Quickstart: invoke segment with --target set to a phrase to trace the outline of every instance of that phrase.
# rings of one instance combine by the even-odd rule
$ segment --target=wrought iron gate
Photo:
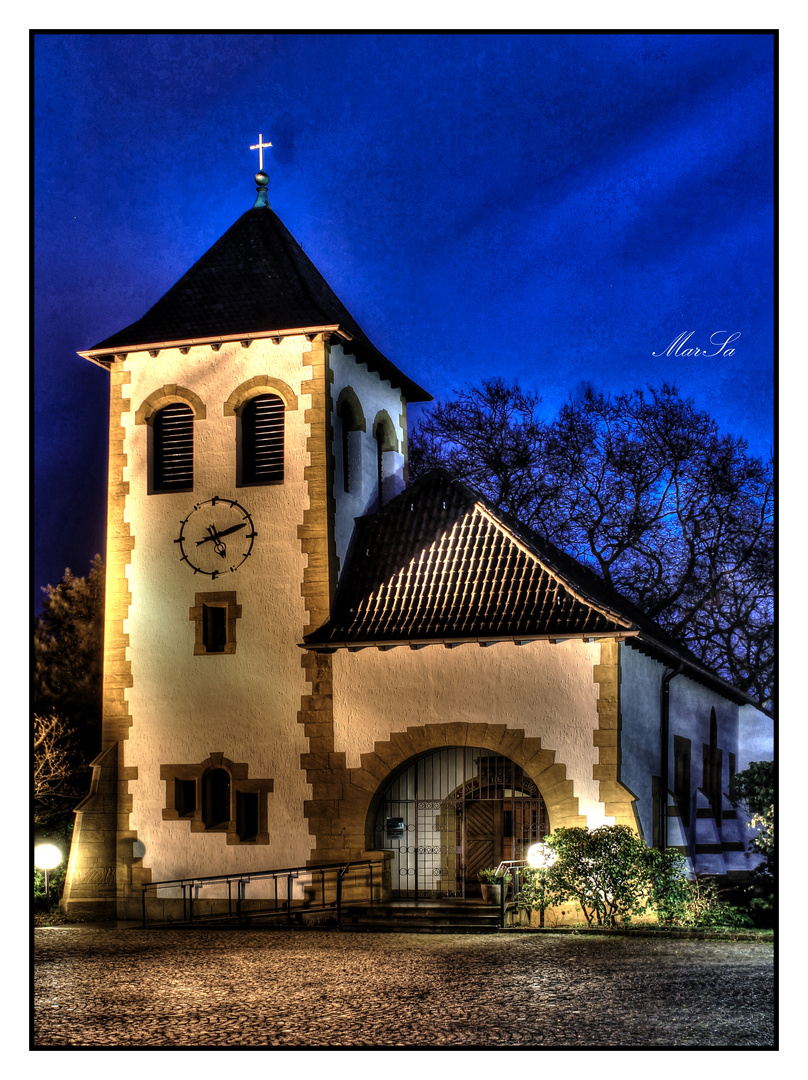
[[[478,892],[477,874],[482,867],[495,866],[503,859],[522,859],[528,847],[549,831],[545,806],[534,782],[512,760],[480,747],[452,747],[425,753],[393,776],[384,789],[375,824],[375,846],[393,851],[392,885],[395,896],[418,898],[460,897]]]

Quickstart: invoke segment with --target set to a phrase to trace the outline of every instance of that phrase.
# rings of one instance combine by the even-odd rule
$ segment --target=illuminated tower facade
[[[266,174],[259,171],[257,202],[141,320],[80,355],[109,371],[111,384],[103,746],[94,768],[93,791],[79,809],[65,897],[70,911],[129,912],[143,880],[246,868],[305,862],[312,850],[303,806],[311,791],[299,759],[309,748],[298,714],[311,687],[299,644],[328,617],[354,518],[395,495],[406,483],[406,402],[429,397],[374,348],[269,206]]]

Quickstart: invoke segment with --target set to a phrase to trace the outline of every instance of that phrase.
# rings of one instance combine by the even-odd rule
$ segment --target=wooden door
[[[464,823],[465,841],[464,845],[465,879],[467,883],[478,884],[478,874],[481,869],[488,867],[497,867],[503,856],[503,809],[500,801],[466,801],[464,809]]]

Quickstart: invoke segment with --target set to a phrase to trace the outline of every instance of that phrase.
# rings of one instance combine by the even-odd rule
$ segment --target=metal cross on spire
[[[259,143],[250,147],[251,150],[259,149],[259,171],[263,172],[263,149],[266,148],[272,147],[272,143],[268,142],[264,144],[262,141],[262,134],[259,134]]]

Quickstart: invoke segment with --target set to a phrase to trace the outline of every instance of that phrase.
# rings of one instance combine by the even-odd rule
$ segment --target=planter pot
[[[499,906],[501,899],[501,890],[502,886],[499,884],[481,883],[482,902]]]

